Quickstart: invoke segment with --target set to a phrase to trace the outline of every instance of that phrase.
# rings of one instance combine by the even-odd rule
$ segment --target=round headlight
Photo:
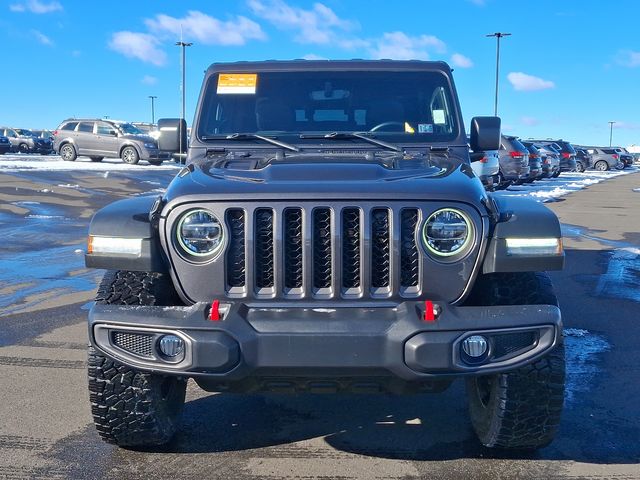
[[[209,256],[219,251],[223,244],[224,234],[222,225],[216,216],[205,210],[192,210],[184,215],[180,220],[178,224],[176,233],[178,242],[186,253],[197,256]]]
[[[466,214],[461,211],[449,208],[445,208],[437,211],[430,215],[424,225],[423,230],[423,241],[425,246],[429,251],[437,256],[445,257],[454,255],[464,251],[471,240],[473,235],[472,225]]]

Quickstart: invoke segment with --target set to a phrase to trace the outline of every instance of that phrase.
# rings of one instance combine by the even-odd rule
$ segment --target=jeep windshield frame
[[[233,134],[241,132],[249,143],[255,144],[250,135],[260,135],[298,146],[324,144],[341,137],[351,144],[354,140],[371,144],[375,143],[351,134],[356,131],[363,136],[370,133],[382,142],[401,145],[452,144],[459,140],[463,126],[456,94],[451,77],[445,69],[365,68],[306,68],[302,62],[297,68],[262,70],[259,63],[253,72],[246,66],[236,71],[228,70],[212,72],[205,81],[197,116],[196,138],[205,144],[213,141],[217,143]]]

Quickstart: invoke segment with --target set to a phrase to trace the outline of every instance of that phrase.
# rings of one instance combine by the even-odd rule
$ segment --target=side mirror
[[[187,137],[187,125],[185,119],[174,118],[170,119],[158,119],[158,130],[160,134],[158,140],[158,148],[163,151],[181,154],[186,154],[188,146]]]
[[[496,150],[500,149],[501,133],[501,119],[498,117],[474,117],[471,122],[470,141],[470,148],[475,152],[479,151]]]

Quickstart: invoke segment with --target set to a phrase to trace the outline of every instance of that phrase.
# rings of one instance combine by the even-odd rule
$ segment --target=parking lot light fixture
[[[513,34],[509,33],[498,32],[491,34],[487,34],[486,37],[494,37],[497,39],[496,62],[496,68],[495,91],[494,116],[497,116],[498,106],[498,96],[499,74],[499,70],[500,48],[500,39],[504,37],[510,36]]]
[[[154,102],[156,98],[159,98],[157,96],[149,95],[148,97],[151,101],[151,107],[152,125],[155,124],[155,115]]]
[[[613,146],[612,145],[612,133],[613,125],[618,122],[613,121],[609,121],[610,128],[610,132],[609,147]]]

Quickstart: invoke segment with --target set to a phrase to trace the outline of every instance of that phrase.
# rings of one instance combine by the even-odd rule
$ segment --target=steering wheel
[[[389,121],[378,124],[369,130],[371,132],[379,131],[385,127],[392,126],[399,126],[401,129],[401,131],[404,131],[404,124],[403,122],[393,121]],[[396,130],[391,130],[394,131]]]

